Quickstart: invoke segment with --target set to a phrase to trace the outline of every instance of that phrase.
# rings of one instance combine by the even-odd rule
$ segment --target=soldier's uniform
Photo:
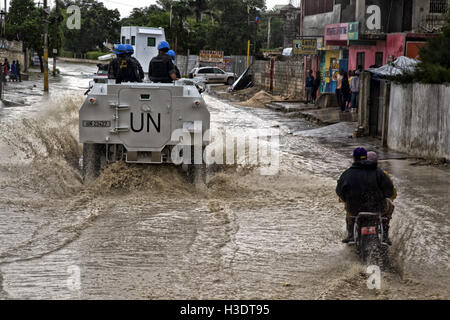
[[[115,79],[117,84],[124,82],[142,82],[139,74],[138,67],[131,57],[121,55],[110,62],[108,70],[108,79]]]
[[[153,82],[165,83],[169,83],[173,82],[172,77],[171,79],[171,74],[176,73],[174,64],[169,56],[165,52],[160,52],[157,56],[152,59],[149,64],[149,79]]]

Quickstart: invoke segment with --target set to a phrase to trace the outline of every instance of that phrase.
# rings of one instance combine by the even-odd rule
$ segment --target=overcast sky
[[[113,9],[117,8],[120,12],[122,18],[127,17],[134,7],[143,7],[151,5],[156,3],[156,0],[135,0],[131,1],[123,0],[98,0],[104,3],[107,8]],[[289,3],[289,0],[266,0],[266,5],[269,9],[278,4],[285,4]],[[53,7],[54,3],[54,0],[47,0]],[[0,7],[3,8],[4,1],[0,1]],[[38,1],[42,3],[44,0],[34,0],[36,4]],[[9,0],[7,1],[9,4]]]

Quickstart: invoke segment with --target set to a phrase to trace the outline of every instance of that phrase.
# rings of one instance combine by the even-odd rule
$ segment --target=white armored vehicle
[[[169,84],[155,83],[129,83],[115,84],[114,80],[109,80],[105,83],[94,83],[91,88],[79,112],[79,131],[80,141],[83,145],[83,171],[86,179],[96,178],[104,164],[122,160],[131,163],[138,163],[155,164],[170,163],[181,164],[173,158],[174,153],[183,157],[183,152],[173,151],[175,147],[180,145],[180,140],[184,140],[185,145],[194,145],[194,134],[196,138],[196,147],[199,142],[198,137],[204,137],[210,126],[210,115],[205,103],[196,85],[186,79]],[[208,143],[207,139],[201,139],[200,144],[204,147]],[[190,151],[188,156],[193,158],[194,153]],[[184,163],[186,164],[186,153]]]

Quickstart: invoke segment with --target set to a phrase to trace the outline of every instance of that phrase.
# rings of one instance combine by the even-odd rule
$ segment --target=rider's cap
[[[378,161],[378,157],[376,153],[376,152],[371,151],[367,153],[367,160],[376,162]]]
[[[175,58],[175,52],[173,50],[169,50],[167,53],[168,56]]]
[[[356,160],[366,160],[367,158],[367,152],[364,148],[360,147],[357,147],[353,152],[353,158]]]

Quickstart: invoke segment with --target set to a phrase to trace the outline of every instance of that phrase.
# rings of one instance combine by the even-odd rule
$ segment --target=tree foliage
[[[120,22],[124,25],[135,25],[165,28],[166,37],[176,51],[186,53],[189,49],[190,53],[197,53],[201,50],[221,50],[228,54],[245,54],[247,50],[247,42],[250,38],[253,45],[256,35],[258,40],[258,47],[262,46],[267,36],[267,26],[256,34],[255,16],[263,17],[265,7],[265,0],[182,0],[178,1],[166,0],[158,0],[157,4],[144,8],[137,8],[126,18]],[[279,32],[272,32],[276,35],[273,43],[279,43],[281,23],[274,23]]]
[[[117,9],[111,10],[106,8],[103,3],[95,0],[69,0],[63,2],[63,8],[73,5],[80,7],[81,19],[81,26],[80,30],[67,28],[66,22],[68,17],[68,13],[64,13],[65,19],[62,24],[64,37],[63,46],[66,49],[76,53],[81,53],[85,54],[86,52],[98,49],[104,49],[106,43],[114,42],[120,36],[120,14]]]

